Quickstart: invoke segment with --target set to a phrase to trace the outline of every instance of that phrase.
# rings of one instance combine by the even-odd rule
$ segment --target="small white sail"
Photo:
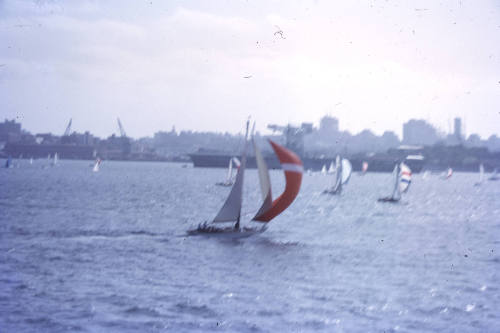
[[[56,153],[54,154],[53,165],[57,165],[58,161],[58,154]]]
[[[479,169],[479,183],[482,183],[484,179],[484,168],[483,164],[480,164]]]
[[[93,172],[98,172],[100,168],[100,166],[101,160],[98,158],[95,163],[93,168]]]
[[[365,174],[367,172],[368,168],[368,162],[364,161],[362,163],[362,173]]]
[[[247,121],[243,152],[242,157],[241,164],[239,168],[237,173],[235,182],[232,187],[230,192],[224,204],[216,216],[213,221],[214,223],[225,222],[239,221],[241,213],[242,199],[242,194],[244,177],[244,173],[246,165],[247,142],[248,134],[248,123]]]
[[[335,168],[333,160],[330,164],[328,171],[328,174],[332,174],[335,173],[336,168]]]
[[[335,194],[341,193],[342,187],[342,163],[339,155],[337,155],[336,160],[335,167],[336,165],[335,175],[335,179],[333,185],[330,189],[324,191],[326,192],[324,193]]]
[[[399,200],[401,195],[400,192],[399,181],[399,177],[400,165],[398,164],[396,164],[392,174],[394,178],[394,185],[393,192],[391,198],[395,200]]]
[[[349,180],[352,172],[352,166],[349,160],[346,159],[342,159],[342,184],[346,185]]]
[[[321,174],[326,174],[327,172],[326,165],[323,165],[322,169],[321,170]]]
[[[232,176],[233,162],[232,157],[229,161],[228,169],[228,173],[226,179],[226,183],[229,184],[232,182]]]
[[[451,177],[453,173],[453,172],[452,168],[448,168],[445,178],[447,179]]]

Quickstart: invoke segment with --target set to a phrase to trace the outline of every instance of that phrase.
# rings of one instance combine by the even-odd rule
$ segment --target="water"
[[[500,182],[487,182],[474,188],[478,175],[456,173],[447,182],[432,175],[425,180],[419,175],[414,176],[412,187],[400,205],[377,203],[376,199],[389,193],[392,185],[389,174],[354,175],[340,197],[320,195],[332,177],[304,175],[303,186],[298,198],[288,210],[273,221],[265,233],[241,241],[184,236],[187,229],[215,215],[230,189],[213,185],[226,177],[226,170],[182,168],[180,164],[104,162],[99,173],[93,173],[89,162],[60,161],[57,167],[41,168],[45,161],[36,161],[32,166],[22,160],[18,169],[0,169],[0,332],[280,332],[494,332],[500,328]],[[245,219],[258,208],[260,196],[255,170],[247,170],[245,182]],[[284,186],[281,171],[272,171],[274,195],[279,194]]]

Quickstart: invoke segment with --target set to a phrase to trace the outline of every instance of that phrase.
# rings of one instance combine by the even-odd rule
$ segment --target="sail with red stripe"
[[[300,189],[303,171],[303,165],[301,160],[295,153],[280,145],[270,140],[269,141],[272,147],[281,164],[281,167],[285,174],[286,183],[284,192],[269,205],[265,199],[262,207],[259,210],[257,214],[253,219],[254,221],[263,222],[268,222],[281,213],[292,203],[298,194]],[[263,192],[263,196],[271,193],[270,184],[269,187],[261,185],[263,190],[267,190],[267,193]],[[265,177],[260,177],[260,179],[270,179]],[[262,168],[262,172],[267,172],[267,167],[265,171]],[[259,166],[259,174],[261,173],[261,169]]]
[[[399,189],[400,193],[406,193],[408,190],[409,186],[411,182],[411,178],[412,174],[411,170],[406,164],[402,163],[400,165],[400,176]]]

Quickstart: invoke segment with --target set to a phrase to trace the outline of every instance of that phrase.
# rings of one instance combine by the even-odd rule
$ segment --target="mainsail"
[[[242,193],[243,187],[244,173],[246,165],[247,142],[248,132],[248,128],[249,124],[247,120],[243,152],[242,157],[241,164],[239,168],[237,173],[235,182],[231,190],[229,195],[224,204],[216,216],[213,221],[214,223],[223,222],[239,221],[240,216],[241,212],[242,200]]]
[[[284,192],[276,199],[272,202],[270,207],[266,209],[261,208],[258,213],[253,219],[254,221],[263,222],[268,222],[285,210],[295,199],[300,189],[303,171],[303,165],[301,160],[296,154],[282,146],[270,140],[269,141],[280,162],[281,167],[285,174],[286,183]],[[264,170],[259,167],[259,175],[262,169],[264,173]],[[261,188],[264,189],[264,187],[261,182]],[[270,184],[269,186],[269,195],[270,193]],[[267,205],[265,201],[263,205]]]
[[[349,181],[352,171],[352,166],[349,160],[345,159],[342,159],[342,184],[347,184],[348,180]]]

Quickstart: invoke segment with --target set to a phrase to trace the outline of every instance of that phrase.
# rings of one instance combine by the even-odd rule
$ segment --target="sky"
[[[120,118],[128,135],[134,137],[152,136],[157,131],[170,129],[240,133],[248,116],[257,121],[257,130],[266,133],[266,125],[311,122],[317,126],[321,117],[327,114],[339,118],[340,129],[356,133],[368,128],[378,135],[389,129],[401,137],[403,123],[412,118],[425,119],[444,132],[449,131],[453,117],[463,117],[467,134],[477,133],[485,139],[493,134],[500,135],[500,1],[252,1],[142,1],[138,0],[20,1],[0,0],[0,119],[17,119],[29,132],[63,134],[69,119],[73,119],[73,130],[80,132],[87,130],[104,137],[118,132],[116,117]]]

